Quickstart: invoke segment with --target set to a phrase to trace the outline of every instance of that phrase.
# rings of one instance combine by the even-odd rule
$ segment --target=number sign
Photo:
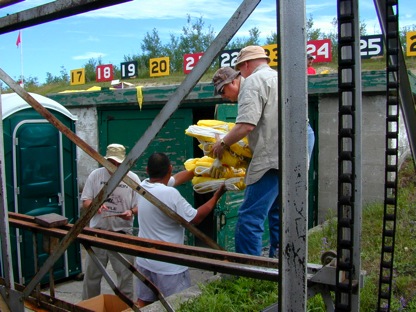
[[[113,79],[113,65],[111,64],[107,64],[105,65],[100,65],[96,67],[96,81],[99,82],[112,81]]]
[[[78,85],[85,84],[85,68],[82,68],[80,69],[71,70],[70,72],[70,85]]]
[[[263,46],[267,56],[269,56],[270,60],[269,66],[277,66],[278,64],[278,51],[277,44],[271,44],[273,45],[269,45]]]
[[[321,40],[312,40],[308,41],[307,46],[307,53],[312,55],[316,57],[315,58],[314,62],[316,63],[323,62],[331,62],[332,58],[332,47],[331,40],[329,39],[325,39]]]
[[[360,50],[361,58],[366,59],[368,59],[375,56],[383,56],[384,52],[383,37],[382,35],[371,35],[367,36],[362,36],[360,39]]]
[[[150,77],[163,76],[169,76],[170,72],[170,64],[169,57],[162,57],[158,58],[153,58],[149,60],[150,76]]]
[[[127,79],[136,77],[138,74],[138,62],[136,61],[131,61],[129,62],[124,62],[120,64],[121,72],[121,78],[123,79]]]
[[[234,68],[236,61],[238,53],[239,53],[240,49],[233,49],[231,50],[223,50],[219,56],[219,64],[220,68],[229,66]]]
[[[406,52],[407,56],[416,56],[416,31],[406,32]]]
[[[184,56],[184,62],[183,60],[184,66],[184,73],[186,74],[190,73],[204,53],[202,52],[198,52],[200,53],[186,54]]]

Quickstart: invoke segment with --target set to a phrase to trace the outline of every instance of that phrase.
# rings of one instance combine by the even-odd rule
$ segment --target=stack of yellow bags
[[[200,142],[199,146],[203,151],[205,156],[209,156],[213,145],[216,141],[216,135],[218,135],[220,140],[236,125],[233,123],[229,123],[217,120],[201,120],[195,125],[189,126],[185,133],[185,134],[195,138]],[[230,150],[225,150],[221,162],[224,164],[236,168],[247,168],[249,161],[252,156],[251,151],[248,146],[248,141],[246,137],[238,142],[230,146]]]
[[[184,163],[186,170],[193,171],[195,175],[192,180],[193,188],[197,193],[201,194],[216,191],[223,183],[228,191],[237,191],[245,189],[244,179],[245,173],[245,169],[241,168],[237,169],[223,164],[223,169],[214,179],[215,174],[212,173],[212,169],[215,159],[208,156],[203,156],[205,157],[189,159]]]
[[[221,160],[215,159],[210,156],[213,144],[217,141],[216,135],[220,141],[235,125],[234,123],[229,123],[217,120],[200,120],[197,124],[189,126],[185,134],[198,139],[199,145],[205,156],[201,158],[190,159],[185,162],[185,168],[189,171],[194,171],[195,176],[192,181],[194,189],[197,193],[205,193],[215,191],[220,185],[225,184],[227,190],[237,191],[245,188],[244,180],[245,172],[252,154],[248,146],[247,137],[230,146],[230,150],[225,150]]]

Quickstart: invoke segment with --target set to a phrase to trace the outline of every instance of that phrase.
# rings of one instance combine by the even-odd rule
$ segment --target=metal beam
[[[21,2],[25,1],[23,0],[0,0],[0,9],[5,7],[8,6]]]
[[[124,254],[183,265],[216,272],[274,281],[278,281],[278,260],[264,257],[247,255],[198,247],[170,243],[140,238],[135,236],[122,234],[90,228],[85,230],[76,237],[82,244],[86,244],[94,247],[102,248]],[[65,237],[73,226],[69,225],[58,228],[49,228],[40,226],[34,221],[34,217],[13,213],[9,213],[9,220],[11,225],[45,235],[61,238]],[[24,292],[28,292],[28,286]]]
[[[401,46],[398,52],[398,61],[394,59],[390,59],[393,65],[399,66],[399,77],[394,77],[395,79],[400,81],[399,89],[400,97],[400,106],[404,119],[405,125],[407,130],[407,134],[413,158],[414,164],[416,167],[416,104],[414,100],[405,61]],[[387,22],[384,18],[388,13],[391,17],[394,13],[390,6],[389,12],[386,12],[386,0],[374,0],[374,3],[385,42],[388,40],[386,31],[387,27]]]
[[[281,181],[280,196],[281,212],[280,217],[281,221],[280,236],[280,263],[281,279],[279,285],[279,311],[306,311],[307,287],[306,273],[307,269],[307,230],[308,208],[307,185],[308,178],[307,161],[307,111],[308,107],[306,65],[306,15],[305,1],[279,0],[278,5],[278,15],[280,40],[279,45],[279,124],[280,128],[279,141],[281,149],[279,158],[280,162]]]
[[[106,7],[130,1],[132,0],[74,0],[70,1],[66,0],[59,0],[13,14],[0,18],[0,34],[4,34],[10,32],[44,23],[71,16]]]

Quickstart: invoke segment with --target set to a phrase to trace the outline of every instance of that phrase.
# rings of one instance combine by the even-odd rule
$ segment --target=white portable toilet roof
[[[1,96],[2,118],[3,120],[9,116],[17,112],[26,109],[33,107],[30,105],[16,93],[11,93],[9,94],[2,94]],[[57,102],[44,96],[37,94],[33,93],[29,93],[37,102],[47,109],[50,110],[56,111],[64,115],[73,120],[77,120],[77,117],[69,112],[66,108]]]

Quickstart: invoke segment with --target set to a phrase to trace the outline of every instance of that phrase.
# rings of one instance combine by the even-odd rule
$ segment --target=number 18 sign
[[[98,82],[102,82],[109,81],[113,80],[113,65],[111,64],[108,64],[104,65],[100,65],[96,67],[96,81]]]

